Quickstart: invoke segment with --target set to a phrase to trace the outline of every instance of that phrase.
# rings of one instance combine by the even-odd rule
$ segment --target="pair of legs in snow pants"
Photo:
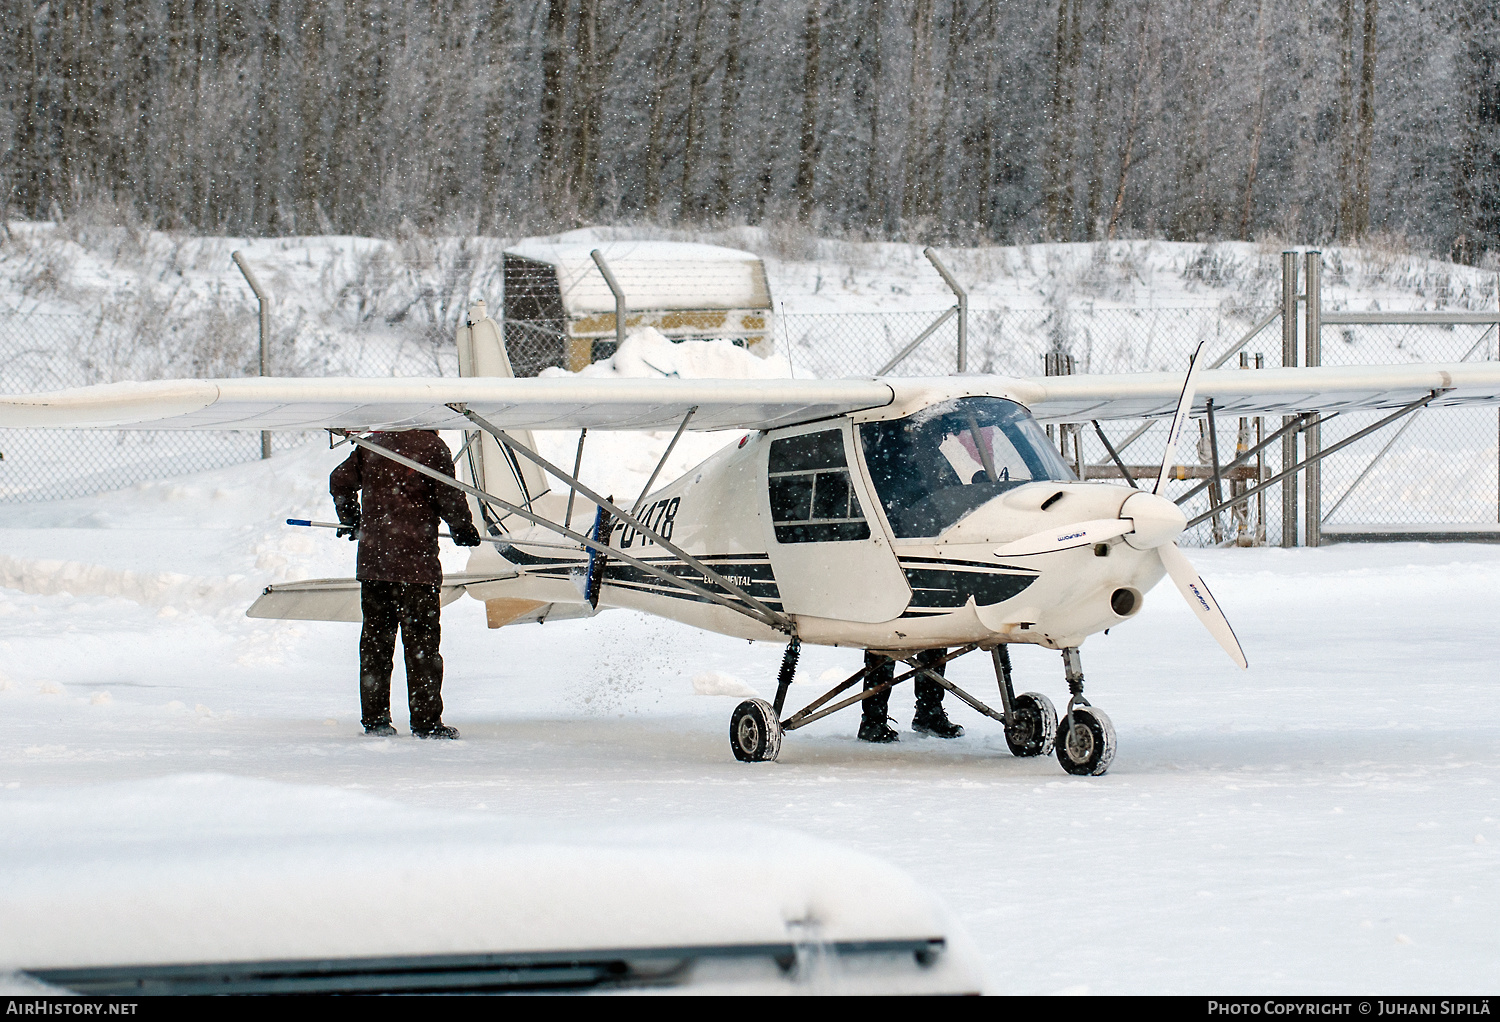
[[[958,737],[964,729],[948,721],[942,702],[946,691],[938,682],[919,674],[913,681],[916,702],[913,726],[916,730],[946,738]],[[864,701],[859,737],[866,741],[884,742],[895,740],[896,734],[887,724],[890,689]],[[868,690],[890,681],[895,675],[896,662],[867,650],[865,662],[868,669],[863,686]],[[948,654],[946,648],[920,651],[915,659],[924,666],[934,666],[935,673],[945,677],[946,664],[940,662]]]
[[[360,644],[362,725],[368,728],[390,723],[390,690],[396,634],[400,629],[405,662],[411,729],[414,733],[430,732],[441,723],[443,663],[440,653],[440,586],[427,584],[366,580],[361,581],[362,630]]]

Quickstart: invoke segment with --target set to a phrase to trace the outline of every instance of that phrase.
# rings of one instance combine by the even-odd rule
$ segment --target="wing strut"
[[[787,616],[773,610],[700,560],[686,552],[646,524],[530,449],[516,442],[506,433],[476,413],[462,406],[450,406],[489,433],[500,443],[515,454],[532,461],[561,481],[575,488],[587,498],[610,513],[616,521],[623,521],[648,538],[756,610],[763,621],[791,634],[795,627]],[[608,552],[613,558],[620,555],[612,547]]]
[[[1248,488],[1228,501],[1211,507],[1208,511],[1188,520],[1186,528],[1190,528],[1217,514],[1241,503],[1308,466],[1319,461],[1403,416],[1421,409],[1449,390],[1438,389],[1398,410],[1331,446],[1252,487]]]
[[[697,412],[699,406],[695,405],[688,410],[658,462],[631,510],[633,514],[639,511],[664,465],[680,439],[693,415]],[[574,476],[579,474],[575,465]]]
[[[778,630],[790,632],[793,627],[789,619],[746,596],[749,607],[648,562],[643,561],[499,498],[354,434],[346,433],[347,438],[356,445],[395,462],[445,485],[454,487],[479,499],[574,541],[589,549],[621,561]],[[590,491],[582,490],[590,499],[594,499]]]

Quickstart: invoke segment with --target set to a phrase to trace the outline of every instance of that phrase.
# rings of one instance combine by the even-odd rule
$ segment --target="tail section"
[[[466,446],[458,464],[460,478],[510,503],[524,507],[536,514],[557,521],[561,520],[565,497],[550,491],[547,477],[534,463],[514,456],[489,435],[476,430],[465,433]],[[484,301],[475,302],[457,329],[456,338],[460,372],[463,377],[514,377],[500,324],[489,316]],[[514,515],[501,515],[470,497],[474,519],[491,535],[524,530],[532,524]],[[521,444],[535,451],[534,438],[529,430],[509,430],[508,434]]]

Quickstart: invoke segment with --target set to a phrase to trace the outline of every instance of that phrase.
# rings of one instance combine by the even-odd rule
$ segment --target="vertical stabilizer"
[[[458,465],[459,477],[511,503],[526,507],[546,517],[557,517],[549,512],[557,502],[548,491],[548,480],[535,464],[513,456],[491,437],[480,430],[465,433],[467,445]],[[463,377],[514,377],[500,324],[488,315],[485,303],[481,300],[475,303],[457,329],[456,338],[460,372]],[[529,524],[513,516],[503,519],[471,498],[471,506],[476,522],[484,522],[491,534],[525,528]],[[517,442],[535,450],[534,438],[529,430],[508,430]]]

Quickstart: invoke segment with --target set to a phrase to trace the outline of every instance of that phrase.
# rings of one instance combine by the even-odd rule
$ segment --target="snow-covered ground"
[[[270,460],[83,500],[0,508],[0,854],[12,867],[79,848],[120,848],[176,828],[201,828],[206,845],[255,839],[223,821],[222,802],[245,799],[250,821],[295,830],[310,816],[361,820],[346,833],[433,834],[575,826],[791,829],[893,863],[937,896],[978,946],[992,992],[1486,992],[1500,979],[1500,697],[1492,638],[1500,604],[1500,550],[1485,546],[1345,546],[1312,550],[1204,550],[1192,554],[1234,621],[1253,666],[1235,670],[1169,589],[1157,588],[1140,617],[1083,648],[1091,698],[1115,719],[1121,753],[1105,778],[1068,778],[1054,761],[1011,758],[996,724],[955,707],[968,735],[949,743],[909,733],[910,691],[892,699],[903,741],[884,748],[857,743],[847,712],[787,736],[779,763],[750,766],[734,761],[724,732],[736,697],[704,691],[770,690],[782,652],[628,613],[487,631],[481,604],[464,598],[445,612],[446,718],[465,733],[456,744],[364,739],[357,724],[356,626],[246,620],[242,610],[267,581],[351,572],[352,545],[278,523],[287,516],[326,517],[325,476],[342,453],[308,447]],[[855,652],[806,648],[794,701],[855,669]],[[1026,647],[1015,654],[1021,684],[1062,698],[1059,656]],[[985,661],[957,661],[951,676],[983,697],[994,690]],[[107,899],[111,885],[81,873],[77,883]],[[142,806],[141,814],[101,811],[104,805]]]
[[[1198,550],[1191,554],[1234,621],[1253,666],[1236,672],[1169,588],[1151,593],[1140,617],[1084,647],[1090,697],[1115,719],[1121,752],[1106,778],[1068,778],[1053,761],[1014,760],[994,723],[956,707],[969,735],[950,744],[906,733],[895,747],[858,744],[848,711],[788,736],[778,764],[742,766],[727,749],[727,715],[745,690],[769,694],[781,652],[626,613],[489,632],[480,604],[465,598],[445,611],[446,718],[465,732],[460,744],[364,739],[358,728],[354,625],[251,621],[242,612],[266,583],[352,573],[354,548],[323,533],[283,526],[285,517],[327,518],[326,474],[343,454],[312,445],[260,461],[87,498],[0,507],[0,875],[52,861],[51,878],[79,870],[79,889],[109,895],[108,850],[186,834],[212,849],[301,832],[316,817],[337,845],[380,832],[483,836],[597,826],[659,845],[675,833],[700,833],[707,846],[762,827],[852,849],[876,899],[910,894],[868,863],[890,862],[937,896],[978,948],[993,992],[1486,991],[1500,978],[1500,702],[1490,631],[1500,609],[1500,549],[1488,546],[1349,546],[1310,550]],[[498,243],[395,244],[358,239],[278,239],[250,249],[299,333],[279,340],[307,371],[428,372],[452,350],[413,345],[402,324],[444,309],[400,311],[440,271],[488,287]],[[1035,316],[1037,344],[1062,310],[1191,307],[1226,323],[1253,313],[1274,288],[1275,248],[1130,243],[945,254],[976,290],[976,306]],[[137,327],[219,324],[195,337],[234,338],[245,303],[223,239],[119,238],[117,248],[74,234],[0,251],[0,292],[56,313],[122,295]],[[768,252],[773,291],[793,316],[826,308],[934,309],[946,299],[916,247],[819,243]],[[1432,413],[1367,484],[1393,505],[1454,505],[1469,489],[1487,521],[1495,460],[1493,412]],[[1335,301],[1355,307],[1494,307],[1487,276],[1408,255],[1344,254],[1326,279]],[[790,371],[723,345],[667,345],[645,338],[593,373],[757,376]],[[669,436],[591,435],[583,474],[606,492],[634,495]],[[855,669],[856,653],[807,648],[792,699],[808,698]],[[231,354],[165,342],[104,366],[134,372]],[[1062,700],[1058,655],[1024,648],[1015,653],[1021,684]],[[681,471],[736,435],[687,434],[665,471]],[[1359,349],[1362,361],[1435,358],[1409,338]],[[994,684],[984,661],[959,660],[951,676],[985,698]],[[1443,414],[1476,416],[1469,442],[1453,431],[1426,434]],[[573,436],[540,434],[543,454],[567,463]],[[912,695],[899,689],[892,706],[904,729]],[[1126,352],[1145,368],[1167,348]],[[797,375],[829,373],[796,354]],[[245,805],[244,827],[220,810]]]

